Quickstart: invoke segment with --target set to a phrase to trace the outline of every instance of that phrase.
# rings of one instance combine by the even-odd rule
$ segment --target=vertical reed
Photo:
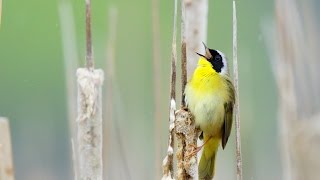
[[[13,161],[12,150],[11,139],[9,123],[8,119],[0,117],[0,179],[3,180],[14,180],[14,172]]]
[[[78,141],[79,175],[80,180],[102,180],[103,175],[102,152],[102,102],[102,87],[104,76],[103,70],[98,69],[94,69],[94,63],[92,49],[91,26],[91,4],[90,0],[86,0],[86,46],[87,44],[86,53],[86,68],[78,68],[77,71],[78,93],[78,116],[77,120],[78,128],[78,134],[77,139]]]
[[[236,128],[235,126],[236,132],[236,158],[237,180],[242,180],[242,162],[241,147],[240,118],[240,112],[239,83],[238,67],[237,48],[237,19],[236,8],[236,4],[235,0],[233,0],[233,66],[234,82],[236,98],[234,110],[235,110],[235,122]]]

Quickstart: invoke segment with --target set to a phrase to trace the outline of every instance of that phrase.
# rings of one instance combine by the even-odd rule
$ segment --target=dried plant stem
[[[102,116],[101,107],[102,109],[101,100],[101,88],[103,81],[103,70],[90,70],[86,68],[80,68],[77,70],[78,86],[78,116],[77,120],[78,126],[78,149],[80,180],[102,180]]]
[[[112,169],[118,169],[125,177],[125,179],[130,180],[131,178],[129,167],[125,151],[125,147],[123,141],[123,133],[121,132],[120,123],[117,119],[119,107],[117,107],[117,103],[120,101],[117,92],[116,68],[115,64],[116,60],[116,41],[117,35],[118,13],[118,9],[115,7],[109,7],[109,24],[108,22],[109,31],[107,45],[107,54],[106,65],[107,63],[106,72],[107,73],[106,80],[106,85],[108,88],[106,94],[105,102],[106,106],[104,109],[106,110],[105,116],[106,122],[104,125],[106,131],[104,131],[104,147],[107,147],[107,149],[103,151],[104,157],[104,172],[106,173],[112,171]],[[111,149],[115,147],[118,146],[118,150],[121,158],[115,157],[114,158]],[[114,179],[111,173],[105,174],[105,179]],[[114,162],[120,160],[122,164],[121,168],[117,167]],[[119,172],[113,172],[118,178],[117,173]],[[116,137],[112,139],[112,137]],[[116,142],[116,144],[113,143]]]
[[[0,179],[4,179],[5,178],[4,175],[5,177],[4,162],[4,155],[5,157],[4,153],[3,146],[4,145],[0,144]]]
[[[175,113],[175,130],[177,142],[177,149],[176,153],[177,161],[177,179],[179,180],[183,180],[187,178],[187,177],[186,171],[184,165],[185,159],[184,161],[186,150],[185,152],[186,145],[185,138],[185,134],[181,133],[180,132],[176,127],[178,119],[180,122],[187,121],[188,117],[185,113],[189,113],[182,109]],[[185,23],[186,19],[185,5],[184,0],[182,0],[181,3],[181,81],[182,85],[181,102],[181,106],[182,108],[186,106],[185,102],[184,91],[187,81],[187,67],[186,46],[186,36],[185,31],[186,27]]]
[[[186,58],[187,60],[186,51],[186,44],[185,40],[182,40],[181,49],[181,60],[182,74],[181,79],[182,87],[182,91],[183,89],[181,96],[181,105],[182,107],[186,107],[185,98],[184,90],[187,82],[187,63]]]
[[[185,98],[184,91],[187,81],[187,55],[186,36],[186,14],[185,1],[187,0],[181,0],[181,74],[182,72],[181,79],[182,86],[181,101],[181,106],[184,107],[186,106],[185,102]]]
[[[171,99],[170,106],[169,125],[169,139],[168,143],[167,156],[164,158],[163,163],[163,173],[162,180],[170,180],[174,178],[173,165],[173,160],[174,142],[174,134],[175,120],[175,116],[176,104],[174,99]]]
[[[177,137],[177,150],[176,154],[178,163],[177,166],[178,171],[177,174],[177,180],[193,179],[197,178],[198,174],[198,171],[197,154],[192,152],[196,151],[195,150],[195,145],[197,144],[198,134],[199,132],[195,125],[194,119],[190,112],[183,110],[185,109],[181,109],[176,112],[175,126],[175,130]]]
[[[276,29],[274,39],[276,44],[270,43],[269,46],[273,51],[270,53],[276,82],[277,82],[279,97],[279,129],[281,137],[283,172],[284,174],[282,179],[289,180],[313,180],[320,176],[320,159],[319,155],[320,143],[320,103],[320,98],[317,93],[320,86],[318,66],[319,68],[319,51],[315,51],[319,46],[319,42],[317,38],[319,36],[317,24],[312,16],[313,12],[312,1],[303,2],[278,0],[275,3],[275,10]]]
[[[103,115],[105,121],[104,126],[104,132],[103,139],[105,150],[103,151],[104,171],[105,173],[104,178],[109,179],[110,177],[107,178],[106,175],[110,176],[108,170],[112,165],[112,156],[108,155],[113,151],[111,151],[112,147],[112,130],[113,124],[114,120],[114,113],[113,115],[114,110],[113,106],[114,102],[113,97],[113,93],[114,88],[113,86],[114,82],[115,68],[115,55],[116,39],[117,33],[116,35],[117,21],[117,8],[109,8],[109,15],[108,20],[109,25],[108,26],[109,30],[106,53],[107,51],[106,66],[106,87],[108,87],[105,94],[106,94],[104,102],[106,103],[105,112]]]
[[[74,137],[76,136],[75,129],[75,123],[74,119],[76,118],[76,83],[74,75],[75,70],[76,70],[78,65],[77,61],[78,61],[75,32],[75,28],[74,21],[73,12],[71,4],[67,1],[63,1],[59,6],[59,12],[62,41],[63,50],[64,56],[64,62],[67,91],[68,103],[69,127],[70,125],[71,136]]]
[[[93,66],[93,60],[91,38],[91,17],[90,0],[86,0],[86,20],[87,50],[86,54],[87,56],[86,62],[87,68],[78,68],[77,71],[78,95],[78,115],[77,122],[78,128],[77,137],[78,143],[79,173],[79,180],[102,180],[103,175],[102,152],[102,141],[103,137],[102,130],[102,87],[104,76],[103,71],[99,69],[95,70]]]
[[[207,36],[207,28],[208,4],[208,0],[193,0],[195,1],[188,0],[183,0],[185,1],[186,15],[186,22],[185,20],[186,28],[186,35],[187,53],[188,60],[187,64],[188,78],[190,78],[193,72],[197,65],[197,63],[199,56],[194,52],[202,53],[205,51],[204,50],[202,42],[206,42]]]
[[[78,165],[77,167],[78,163],[78,160],[76,150],[75,144],[73,138],[71,138],[71,142],[72,154],[73,167],[74,175],[74,180],[78,180],[79,171],[78,170]]]
[[[78,61],[75,32],[74,20],[72,7],[69,1],[64,1],[59,4],[59,13],[61,32],[64,57],[65,76],[66,82],[67,92],[68,114],[69,129],[70,131],[71,139],[75,139],[77,135],[76,134],[76,124],[75,120],[77,115],[76,108],[76,79],[74,73],[78,65],[77,61]],[[75,143],[72,143],[72,149],[73,165],[75,180],[79,176],[78,172],[78,164],[77,160],[78,160],[76,152],[77,147]]]
[[[170,88],[170,100],[175,100],[176,98],[176,72],[177,54],[176,42],[177,26],[177,5],[177,0],[174,0],[174,10],[173,27],[173,32],[171,57],[171,76],[170,83],[171,81]],[[171,108],[171,105],[170,106]]]
[[[163,119],[161,111],[161,106],[162,102],[161,97],[161,63],[160,40],[160,34],[159,30],[160,30],[159,24],[160,26],[159,9],[159,0],[153,0],[151,1],[152,15],[152,22],[153,56],[153,80],[154,102],[154,129],[155,135],[154,133],[155,155],[155,177],[157,180],[160,176],[160,172],[162,171],[158,171],[162,168],[160,166],[161,158],[161,149],[162,145],[161,128],[160,129],[162,122]]]
[[[112,86],[115,76],[115,68],[116,50],[116,40],[117,34],[118,16],[118,11],[116,7],[113,7],[109,8],[109,26],[109,31],[107,45],[107,63],[106,61],[107,67],[107,79],[109,80],[108,85]],[[108,99],[112,97],[110,95],[110,97]]]
[[[94,68],[94,64],[92,50],[92,45],[91,28],[91,0],[85,0],[86,2],[86,65],[88,69],[92,69]]]
[[[192,74],[188,74],[188,72],[192,72],[192,70],[196,67],[192,64],[196,64],[195,51],[198,51],[202,41],[206,40],[207,14],[207,0],[192,1],[186,0],[182,0],[181,9],[181,63],[182,73],[181,77],[182,85],[182,90],[181,109],[176,112],[175,129],[177,136],[177,159],[178,163],[177,168],[178,169],[177,176],[178,179],[192,179],[197,178],[198,174],[197,161],[197,153],[191,153],[195,150],[194,148],[197,143],[198,135],[198,129],[195,127],[194,118],[190,113],[184,110],[186,106],[184,92],[185,87],[187,82],[187,77]]]
[[[163,175],[162,180],[172,179],[174,178],[173,165],[173,158],[174,138],[174,129],[175,123],[174,125],[175,120],[176,102],[176,63],[177,59],[176,40],[176,31],[177,11],[177,0],[174,0],[174,7],[173,28],[172,48],[171,57],[171,76],[170,83],[170,99],[169,120],[169,137],[167,155],[164,159],[163,162]]]
[[[5,118],[0,117],[0,179],[7,180],[14,180],[14,172],[12,154],[12,149],[10,133],[10,129],[8,120]]]
[[[238,68],[237,49],[237,25],[236,6],[235,1],[233,1],[233,62],[234,78],[234,82],[236,98],[235,105],[235,114],[236,134],[236,158],[237,176],[237,180],[242,180],[242,162],[241,147],[241,143],[240,124],[240,114],[239,95],[239,85]]]

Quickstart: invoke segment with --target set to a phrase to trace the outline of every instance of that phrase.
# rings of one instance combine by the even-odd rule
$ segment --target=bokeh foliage
[[[0,115],[8,117],[11,124],[15,167],[17,179],[72,179],[69,128],[67,118],[66,91],[64,71],[63,54],[58,7],[62,0],[41,1],[37,0],[27,1],[3,1],[3,16],[0,32]],[[106,59],[106,45],[108,37],[108,12],[111,6],[118,9],[118,17],[116,51],[116,74],[120,108],[119,122],[130,174],[133,179],[154,179],[154,153],[153,88],[151,16],[151,2],[146,0],[134,1],[117,0],[103,1],[92,1],[92,8],[93,42],[96,67],[104,68]],[[276,96],[274,83],[262,33],[262,23],[273,18],[273,1],[265,1],[243,0],[238,2],[239,60],[240,91],[242,127],[242,145],[244,172],[244,179],[280,179],[280,164],[276,117]],[[162,157],[166,153],[169,86],[170,60],[172,27],[173,1],[160,1],[160,17],[161,61],[162,93],[161,109],[164,120],[161,128],[162,132]],[[232,1],[217,0],[209,2],[208,46],[224,51],[231,61],[232,51]],[[225,152],[220,151],[218,158],[217,173],[218,179],[235,179],[235,163],[234,132]],[[84,1],[70,0],[73,7],[75,20],[79,63],[83,65],[85,54]],[[143,159],[137,163],[137,159]]]

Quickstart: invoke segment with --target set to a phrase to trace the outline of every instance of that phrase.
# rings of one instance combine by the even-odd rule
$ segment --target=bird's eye
[[[221,56],[220,55],[216,55],[215,57],[215,61],[221,61]]]

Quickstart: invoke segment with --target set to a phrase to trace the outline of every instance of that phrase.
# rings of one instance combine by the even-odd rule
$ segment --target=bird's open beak
[[[207,58],[205,56],[197,52],[195,53],[202,57]]]
[[[212,57],[212,56],[209,50],[204,42],[202,42],[205,48],[205,55],[199,54],[201,53],[195,53],[198,54],[200,56],[201,56],[207,59],[211,59]]]
[[[202,42],[205,48],[205,55],[206,59],[211,59],[212,57],[211,52],[210,54],[209,48],[207,48],[206,44],[203,42]]]

